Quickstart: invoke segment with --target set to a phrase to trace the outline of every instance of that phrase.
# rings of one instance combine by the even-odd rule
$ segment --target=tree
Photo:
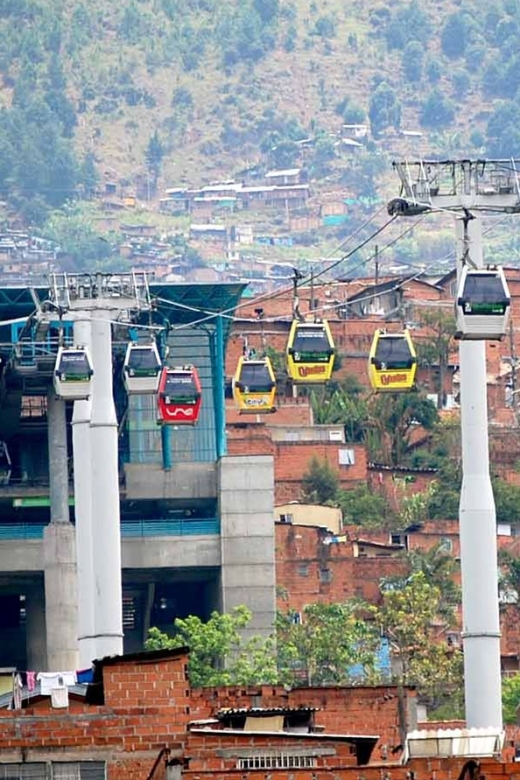
[[[518,156],[520,152],[520,106],[518,106],[517,101],[509,100],[504,101],[499,101],[494,104],[494,109],[488,121],[486,129],[487,145],[487,154],[500,158],[507,153],[508,157],[513,156]]]
[[[376,88],[373,92],[370,100],[369,109],[369,117],[371,125],[372,133],[375,137],[379,134],[390,125],[399,130],[401,117],[401,105],[394,89],[388,83],[383,81]]]
[[[449,651],[444,643],[437,641],[433,627],[440,615],[442,595],[441,588],[429,583],[424,573],[419,571],[410,576],[404,585],[382,587],[382,602],[380,606],[371,608],[371,612],[380,631],[389,640],[391,653],[393,660],[394,676],[400,686],[416,684],[421,694],[428,697],[432,706],[438,706],[461,690],[462,676],[462,654],[456,651]]]
[[[502,679],[502,703],[504,724],[517,724],[517,711],[520,704],[520,674],[516,674],[511,676],[507,676]]]
[[[438,418],[437,410],[432,402],[424,396],[417,392],[396,394],[381,394],[374,397],[370,405],[370,412],[372,423],[379,432],[386,452],[381,453],[383,459],[388,465],[395,466],[402,465],[410,443],[410,438],[413,430],[419,425],[428,431],[433,428]]]
[[[375,491],[368,486],[363,484],[348,490],[340,490],[337,496],[337,500],[342,512],[344,523],[373,529],[389,527],[394,518],[393,513],[383,495]]]
[[[145,155],[147,168],[153,179],[153,188],[155,190],[160,172],[161,165],[164,155],[164,148],[157,131],[155,130],[148,143]]]
[[[402,49],[409,41],[414,40],[418,41],[426,48],[432,31],[432,27],[429,19],[418,0],[411,0],[411,2],[404,6],[398,6],[394,12],[390,21],[386,29],[386,35],[388,46],[392,48]]]
[[[402,59],[402,68],[404,76],[407,82],[415,83],[419,82],[422,77],[424,61],[424,48],[418,40],[413,40],[408,43],[404,49]]]
[[[372,624],[366,620],[358,602],[324,604],[318,603],[306,606],[301,616],[301,622],[295,622],[294,612],[279,613],[276,622],[277,631],[278,659],[281,677],[285,683],[292,685],[336,685],[352,682],[354,667],[361,667],[366,677],[373,675],[379,638]]]
[[[450,355],[453,348],[456,329],[455,319],[453,315],[436,307],[430,311],[424,311],[420,316],[420,324],[427,329],[428,335],[418,341],[417,347],[419,363],[428,367],[431,371],[437,369],[436,381],[437,403],[437,408],[442,409],[444,405],[444,383]]]
[[[461,590],[455,580],[455,576],[459,571],[459,564],[453,556],[445,552],[441,542],[428,550],[416,549],[408,552],[406,556],[412,573],[420,573],[424,575],[427,583],[437,588],[443,594],[438,606],[439,614],[449,625],[453,624],[455,607],[461,603]]]
[[[302,481],[302,487],[305,500],[310,503],[324,504],[336,500],[339,484],[338,476],[334,470],[326,460],[321,460],[315,456],[311,460],[308,469],[303,476]]]
[[[112,254],[112,246],[113,236],[109,238],[95,229],[88,211],[75,206],[53,212],[42,230],[43,236],[51,241],[58,247],[60,252],[69,259],[76,271],[94,270],[97,263],[104,261]]]
[[[460,57],[464,55],[467,39],[467,16],[463,13],[459,12],[450,14],[446,18],[441,31],[441,47],[443,52],[447,57],[454,58]]]
[[[340,424],[344,427],[346,442],[364,442],[366,426],[369,422],[369,415],[366,400],[360,394],[361,386],[357,386],[348,379],[332,388],[326,387],[319,390],[312,390],[310,397],[311,405],[315,424]]]
[[[518,612],[520,612],[520,559],[506,550],[499,550],[498,556],[499,568],[499,587],[502,603],[515,606]]]
[[[452,76],[452,81],[455,97],[460,98],[465,96],[469,90],[471,85],[471,81],[470,76],[467,70],[463,68],[458,68],[453,71]]]
[[[440,91],[440,89],[435,88],[430,93],[422,105],[420,115],[420,124],[425,127],[436,128],[440,128],[448,126],[454,121],[455,115],[455,108],[453,102]]]
[[[186,646],[190,649],[188,668],[190,682],[193,687],[214,686],[236,684],[242,685],[255,684],[275,684],[278,678],[275,647],[272,638],[265,639],[254,637],[248,640],[244,640],[241,633],[248,625],[253,615],[246,606],[241,605],[234,608],[230,613],[224,614],[214,611],[206,622],[195,616],[189,616],[185,619],[177,618],[174,622],[175,634],[171,636],[154,627],[149,630],[149,636],[145,644],[147,650],[170,649]]]

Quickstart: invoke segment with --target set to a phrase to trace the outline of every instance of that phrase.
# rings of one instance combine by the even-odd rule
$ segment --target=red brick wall
[[[308,471],[312,458],[316,457],[327,462],[338,476],[341,488],[348,488],[367,479],[367,468],[366,451],[363,445],[351,444],[339,444],[335,442],[318,442],[314,441],[284,442],[276,441],[274,445],[275,467],[275,504],[281,504],[301,498],[301,483],[303,475]],[[339,466],[338,451],[346,448],[354,450],[355,458],[355,464],[348,466]]]
[[[56,760],[80,760],[90,757],[109,761],[109,779],[141,780],[147,776],[160,749],[167,743],[177,742],[184,737],[190,714],[190,694],[185,671],[187,656],[150,663],[136,662],[122,662],[104,667],[105,706],[76,705],[70,710],[55,710],[43,713],[41,707],[19,711],[0,710],[0,761],[22,761],[22,749],[27,760],[36,760],[35,755],[42,751],[54,754]]]
[[[338,734],[380,735],[379,745],[388,745],[388,750],[399,745],[399,727],[397,697],[397,688],[393,686],[382,686],[376,688],[369,686],[312,688],[296,688],[288,691],[282,688],[267,686],[250,688],[201,689],[193,692],[192,711],[194,720],[211,717],[218,708],[267,707],[273,706],[292,707],[314,707],[319,709],[315,714],[315,725],[324,727],[325,733]],[[415,699],[415,691],[407,688],[406,695],[411,702]],[[372,759],[378,760],[377,750]]]
[[[354,558],[351,541],[334,544],[322,544],[326,536],[320,528],[276,523],[276,578],[279,595],[278,600],[278,608],[285,611],[289,609],[301,612],[306,605],[319,602],[327,603],[344,601],[354,598],[361,598],[374,604],[380,602],[379,583],[383,577],[396,575],[405,570],[402,560],[390,557],[370,558]],[[324,582],[321,573],[324,569],[329,571],[330,582]]]
[[[468,758],[451,758],[447,759],[431,758],[429,759],[414,759],[403,765],[389,761],[376,766],[350,767],[336,768],[333,773],[333,780],[379,780],[410,780],[411,776],[421,780],[433,778],[437,780],[456,780],[461,777],[470,777],[462,772],[468,762]],[[237,770],[226,772],[229,777],[239,780],[257,780],[260,774],[264,777],[268,775],[271,780],[331,780],[331,770],[318,768],[305,770],[292,769],[288,770],[270,770],[264,774],[257,771]],[[493,759],[480,759],[478,763],[478,769],[474,776],[474,780],[484,780],[491,777],[495,780],[518,780],[520,776],[517,763],[501,763]],[[184,774],[185,780],[215,780],[214,772],[189,771]]]

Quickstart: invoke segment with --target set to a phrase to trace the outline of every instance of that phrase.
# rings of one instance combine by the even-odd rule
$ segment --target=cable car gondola
[[[507,283],[502,268],[479,269],[475,270],[465,266],[462,272],[459,285],[456,308],[457,329],[455,337],[464,340],[501,340],[506,333],[509,321],[511,299]]]
[[[286,351],[288,373],[293,383],[308,384],[324,383],[330,380],[334,364],[335,348],[329,325],[327,321],[309,323],[294,320],[291,326]]]
[[[127,347],[123,369],[123,378],[125,387],[128,395],[134,395],[153,394],[157,393],[158,389],[162,365],[156,344],[140,344],[130,342]]]
[[[370,382],[373,389],[378,392],[399,392],[408,391],[414,388],[417,365],[417,358],[415,350],[410,334],[407,329],[399,333],[387,333],[383,330],[379,329],[375,332],[369,356],[369,363],[368,370]]]
[[[232,384],[233,397],[240,414],[264,414],[276,411],[275,401],[276,393],[276,384],[275,377],[271,362],[268,357],[256,359],[242,356],[239,360]]]
[[[181,367],[169,367],[163,368],[160,377],[158,395],[158,424],[189,425],[195,425],[199,417],[202,397],[200,381],[197,370],[194,366],[189,365]]]
[[[92,388],[92,378],[93,372],[92,363],[87,349],[81,346],[69,347],[59,346],[53,378],[54,389],[57,397],[64,400],[85,400],[89,398]]]

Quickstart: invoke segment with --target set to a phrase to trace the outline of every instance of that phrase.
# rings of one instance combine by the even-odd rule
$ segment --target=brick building
[[[456,777],[478,780],[489,774],[498,779],[514,776],[515,765],[486,753],[479,763],[470,764],[468,755],[442,759],[435,752],[427,758],[403,758],[403,735],[417,727],[414,690],[404,690],[404,709],[398,706],[397,690],[394,686],[286,690],[278,687],[209,689],[191,690],[187,674],[187,649],[174,650],[106,658],[94,664],[94,683],[86,688],[86,696],[69,699],[69,706],[51,710],[48,697],[27,699],[19,710],[0,709],[0,771],[5,778],[23,778],[113,780],[172,780],[225,777],[247,780],[260,777],[275,780],[323,780],[332,776],[346,780],[379,780],[383,777],[406,780],[413,776],[451,780]]]

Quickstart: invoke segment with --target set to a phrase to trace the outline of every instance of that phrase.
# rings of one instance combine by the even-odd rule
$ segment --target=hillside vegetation
[[[191,185],[237,176],[253,168],[282,167],[301,163],[301,140],[312,140],[305,162],[315,180],[324,182],[332,175],[338,151],[336,140],[342,124],[366,122],[371,126],[363,159],[369,178],[381,175],[380,143],[387,133],[422,129],[421,153],[438,156],[482,155],[509,157],[520,152],[520,128],[517,92],[520,82],[520,1],[433,0],[387,3],[293,0],[137,0],[0,0],[0,72],[2,77],[0,127],[0,193],[27,222],[44,222],[48,209],[58,207],[73,196],[89,196],[101,174],[154,193],[162,186]],[[347,170],[339,184],[352,185]]]

